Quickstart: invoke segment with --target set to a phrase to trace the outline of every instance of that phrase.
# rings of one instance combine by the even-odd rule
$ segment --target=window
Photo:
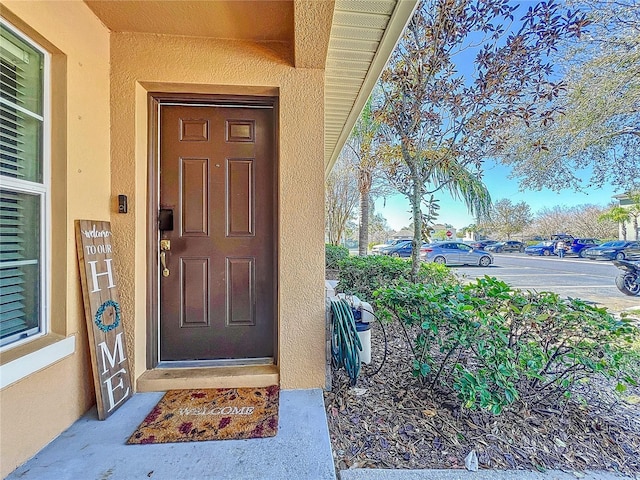
[[[46,253],[49,195],[47,130],[49,126],[47,109],[49,56],[39,47],[0,18],[0,307],[0,347],[17,344],[47,333],[46,311],[47,299],[47,257]]]

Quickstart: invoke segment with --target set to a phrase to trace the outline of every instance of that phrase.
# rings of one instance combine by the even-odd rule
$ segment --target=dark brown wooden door
[[[274,117],[272,108],[161,105],[160,110],[160,208],[166,218],[160,225],[160,239],[170,241],[169,250],[161,250],[166,267],[160,262],[160,361],[268,358],[274,356],[274,271],[275,259],[274,220]]]

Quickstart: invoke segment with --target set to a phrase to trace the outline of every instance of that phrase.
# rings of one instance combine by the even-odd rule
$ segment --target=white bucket
[[[371,332],[370,327],[369,329],[362,331],[357,332],[360,342],[362,346],[362,351],[358,353],[360,354],[360,359],[362,363],[369,364],[371,363]]]

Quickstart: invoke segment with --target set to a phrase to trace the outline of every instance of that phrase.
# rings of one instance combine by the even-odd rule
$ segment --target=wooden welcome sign
[[[112,234],[109,221],[75,220],[75,227],[77,248],[92,364],[98,416],[103,421],[119,408],[133,394],[124,333],[115,272],[113,264],[113,249],[111,243]]]

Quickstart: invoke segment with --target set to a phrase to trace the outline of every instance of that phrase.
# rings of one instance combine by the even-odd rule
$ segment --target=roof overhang
[[[640,195],[640,191],[636,191],[638,192],[628,192],[620,194],[613,195],[613,198],[620,200],[625,199],[623,200],[629,199],[633,195]]]
[[[354,125],[397,43],[416,8],[418,0],[366,0],[360,1],[336,0],[325,70],[325,176],[329,174]]]

